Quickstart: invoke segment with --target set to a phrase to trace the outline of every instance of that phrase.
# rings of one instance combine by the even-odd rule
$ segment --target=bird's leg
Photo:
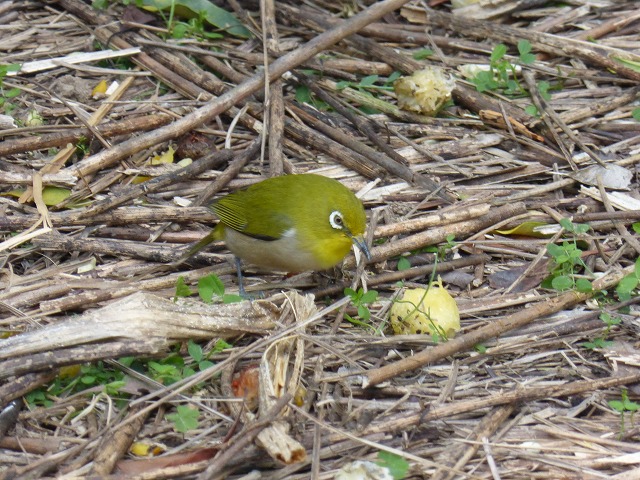
[[[236,266],[237,276],[239,291],[239,295],[244,298],[248,298],[243,284],[243,278],[241,266],[241,261],[239,257],[235,256],[234,257]]]
[[[251,300],[255,300],[264,298],[264,292],[258,292],[254,294],[250,294],[245,291],[244,286],[243,277],[240,257],[234,256],[236,267],[238,283],[239,294],[243,299],[251,301]]]

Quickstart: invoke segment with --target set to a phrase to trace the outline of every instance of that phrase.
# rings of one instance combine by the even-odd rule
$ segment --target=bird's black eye
[[[341,213],[337,211],[335,211],[330,214],[329,220],[331,225],[334,229],[342,230],[344,227],[344,223],[343,218]]]

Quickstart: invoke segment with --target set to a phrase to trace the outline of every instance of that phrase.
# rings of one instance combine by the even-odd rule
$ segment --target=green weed
[[[587,266],[582,259],[583,251],[579,248],[577,237],[587,232],[591,228],[586,224],[573,224],[569,219],[562,219],[559,224],[568,232],[573,234],[573,239],[563,241],[560,245],[553,243],[547,244],[547,252],[553,261],[550,276],[545,279],[542,283],[542,288],[550,288],[560,291],[564,291],[572,289],[586,293],[592,291],[592,286],[590,281],[586,278],[578,277],[578,272],[583,269],[589,271]]]
[[[374,303],[377,300],[378,292],[374,290],[370,290],[365,293],[362,287],[356,291],[351,288],[344,288],[344,295],[350,298],[352,303],[357,309],[357,315],[355,318],[345,313],[345,318],[351,323],[358,326],[369,328],[374,328],[368,323],[371,318],[371,313],[367,305]]]

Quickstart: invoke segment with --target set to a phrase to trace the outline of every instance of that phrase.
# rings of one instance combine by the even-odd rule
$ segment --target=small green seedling
[[[404,257],[400,257],[397,264],[397,270],[399,271],[403,271],[408,270],[411,268],[411,264],[408,258]]]
[[[630,422],[633,423],[633,416],[638,409],[640,409],[640,404],[639,404],[628,399],[627,389],[622,389],[621,396],[621,400],[614,400],[608,401],[608,405],[613,409],[620,413],[621,419],[620,435],[624,434],[625,428],[625,413],[630,412]]]
[[[214,40],[224,38],[224,35],[216,32],[212,32],[207,30],[209,26],[206,21],[206,12],[202,11],[197,16],[192,18],[185,22],[183,21],[174,22],[174,23],[171,29],[171,37],[175,39],[191,38],[195,38],[203,40]]]
[[[376,74],[363,77],[359,82],[341,81],[336,83],[336,87],[338,90],[342,90],[348,87],[362,91],[380,90],[389,91],[393,91],[393,83],[401,76],[401,72],[394,71],[390,76],[385,79]],[[382,82],[381,86],[376,84]]]
[[[0,66],[0,112],[4,112],[6,114],[10,114],[18,106],[9,101],[21,94],[22,90],[16,87],[8,89],[4,89],[4,80],[9,72],[16,72],[20,70],[22,64],[5,64]]]
[[[209,359],[209,357],[226,349],[232,347],[226,341],[219,339],[208,354],[205,353],[200,345],[191,340],[187,344],[187,350],[191,358],[186,359],[177,352],[159,360],[149,360],[146,365],[142,362],[141,369],[146,369],[149,376],[163,385],[170,385],[193,375],[198,371],[202,371],[214,365]]]
[[[520,40],[517,45],[519,55],[515,65],[505,58],[507,51],[507,47],[503,44],[499,44],[494,47],[490,57],[489,70],[478,72],[475,77],[471,80],[474,84],[479,92],[490,91],[498,91],[507,95],[524,95],[526,92],[517,79],[516,65],[529,65],[535,62],[536,58],[532,52],[531,54],[532,47],[529,41],[525,40]]]
[[[211,274],[199,279],[197,290],[198,294],[204,303],[209,303],[220,302],[225,304],[243,301],[243,299],[240,295],[228,294],[225,293],[225,286],[216,274]],[[189,297],[194,294],[181,275],[176,282],[176,292],[174,296],[174,303],[179,298]]]
[[[583,252],[578,246],[576,236],[586,233],[590,228],[588,224],[573,224],[569,219],[562,219],[559,224],[568,232],[574,234],[574,238],[570,241],[563,241],[560,245],[552,243],[547,245],[547,251],[553,262],[550,276],[542,282],[542,288],[551,288],[560,291],[575,289],[580,292],[588,293],[592,291],[592,286],[590,281],[585,278],[577,276],[578,271],[582,269],[590,273],[589,269],[582,259]]]
[[[630,274],[622,278],[622,279],[616,287],[616,291],[620,300],[623,301],[630,300],[633,295],[637,293],[638,286],[640,283],[640,256],[636,261],[634,267],[634,271]]]
[[[455,234],[450,234],[446,236],[445,243],[437,246],[430,246],[424,249],[425,252],[432,253],[436,254],[436,261],[445,261],[447,257],[452,251],[457,244],[455,241]]]
[[[582,346],[590,350],[609,348],[614,342],[606,340],[604,337],[598,337],[588,342],[582,342]]]
[[[174,302],[176,302],[178,298],[185,298],[190,296],[194,294],[186,283],[183,276],[179,276],[176,282],[176,292],[174,296]]]
[[[118,395],[125,384],[123,372],[113,368],[101,361],[91,364],[85,364],[78,366],[65,367],[58,376],[48,386],[39,388],[28,393],[25,397],[28,405],[50,407],[54,402],[50,399],[63,397],[90,390],[91,394],[95,394],[97,388],[101,388],[104,393],[112,397]]]
[[[484,344],[479,343],[479,344],[474,345],[474,350],[479,353],[482,354],[486,353],[488,349]]]
[[[308,104],[321,111],[328,111],[332,108],[325,102],[319,99],[313,95],[309,87],[305,85],[299,84],[295,88],[295,99],[298,103],[303,104]]]
[[[200,414],[199,410],[186,405],[178,405],[175,413],[167,414],[166,418],[173,423],[175,430],[180,433],[185,433],[198,428],[199,422],[198,422]]]
[[[345,318],[354,325],[372,328],[368,323],[371,318],[371,313],[367,305],[374,303],[377,300],[378,292],[374,290],[370,290],[365,293],[362,287],[356,291],[351,288],[344,288],[344,295],[350,298],[352,303],[357,309],[358,314],[356,318],[354,318],[349,315],[345,314]]]

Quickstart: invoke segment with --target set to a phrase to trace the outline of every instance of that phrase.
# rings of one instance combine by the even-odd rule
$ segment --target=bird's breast
[[[269,241],[248,236],[229,228],[225,228],[224,235],[224,240],[227,246],[232,253],[246,262],[267,269],[288,272],[300,272],[312,270],[323,270],[331,266],[319,259],[313,250],[305,248],[299,241],[295,228],[288,229],[279,239]]]

